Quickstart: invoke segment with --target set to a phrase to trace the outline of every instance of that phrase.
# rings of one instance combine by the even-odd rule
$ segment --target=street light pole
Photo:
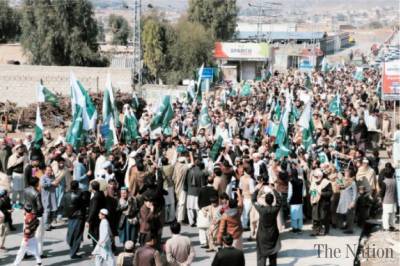
[[[142,88],[142,66],[141,57],[142,53],[141,48],[141,0],[134,0],[134,6],[133,10],[134,14],[133,36],[133,65],[131,71],[131,76],[132,88],[133,92],[137,92],[141,98],[143,97]]]

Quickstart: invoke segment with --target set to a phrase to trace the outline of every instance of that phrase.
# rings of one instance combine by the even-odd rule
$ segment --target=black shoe
[[[192,227],[196,227],[196,226],[195,222],[194,224],[190,225]]]
[[[53,228],[49,227],[44,230],[46,231],[51,231],[52,229]]]
[[[83,257],[80,255],[76,255],[76,254],[72,256],[71,255],[71,259],[80,259]]]
[[[48,258],[48,255],[43,254],[39,257],[44,258]]]
[[[33,257],[33,255],[31,255],[25,254],[24,257],[24,259],[29,259]]]
[[[9,230],[12,231],[16,231],[16,227],[12,226],[9,226]]]
[[[394,227],[389,227],[389,231],[391,232],[395,232],[400,231]]]
[[[208,249],[210,247],[207,245],[201,245],[200,248],[204,249]]]

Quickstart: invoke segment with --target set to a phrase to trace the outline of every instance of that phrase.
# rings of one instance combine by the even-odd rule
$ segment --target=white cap
[[[102,164],[102,168],[105,169],[106,169],[112,166],[111,162],[110,161],[106,161]]]
[[[108,210],[103,208],[103,209],[100,210],[100,213],[107,216],[109,214]]]

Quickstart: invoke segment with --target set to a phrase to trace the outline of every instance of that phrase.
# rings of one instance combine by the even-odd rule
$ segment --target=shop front
[[[242,80],[254,80],[261,79],[263,71],[267,69],[271,63],[272,53],[271,47],[267,43],[235,42],[217,42],[215,45],[214,56],[218,63],[223,75],[223,80],[234,82],[239,82]],[[237,73],[235,75],[232,71]]]

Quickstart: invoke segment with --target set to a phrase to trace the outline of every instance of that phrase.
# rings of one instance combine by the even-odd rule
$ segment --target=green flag
[[[159,127],[166,128],[170,121],[173,117],[174,113],[171,104],[170,97],[171,96],[168,95],[164,96],[163,100],[157,112],[154,116],[151,122],[150,126],[151,130],[155,130]]]
[[[174,112],[171,104],[169,101],[169,105],[168,103],[162,122],[163,135],[172,135],[172,130],[170,126],[170,122],[173,118],[174,116]]]
[[[41,82],[37,87],[37,101],[40,102],[48,102],[52,104],[52,105],[56,107],[59,104],[57,96],[43,85]]]
[[[289,155],[290,151],[286,146],[282,145],[275,151],[275,159],[279,160],[284,157],[287,157]]]
[[[272,76],[272,65],[270,65],[267,71],[265,79],[266,80],[268,81]]]
[[[356,67],[356,71],[354,75],[354,79],[359,80],[357,81],[362,81],[364,80],[363,69],[362,67]]]
[[[298,124],[302,129],[302,144],[307,152],[311,146],[313,142],[313,136],[312,134],[314,130],[314,125],[312,119],[312,114],[311,101],[309,101],[306,105],[299,119]]]
[[[112,86],[110,74],[109,75],[108,73],[106,86],[103,93],[102,114],[103,120],[103,124],[109,124],[112,117],[115,124],[113,125],[118,128],[119,122],[119,115],[115,102],[113,87]]]
[[[125,144],[131,143],[133,139],[134,140],[140,137],[139,133],[138,132],[138,122],[132,110],[128,109],[125,109],[124,114],[123,120],[122,135],[122,140],[123,138]]]
[[[223,142],[223,138],[220,136],[218,136],[217,140],[216,140],[211,149],[209,155],[213,162],[215,162],[217,159],[219,155],[220,149],[222,148]]]
[[[300,113],[298,109],[293,105],[292,106],[291,111],[289,115],[289,123],[294,124],[295,124],[298,119],[299,119],[300,115]]]
[[[44,129],[41,118],[40,113],[40,109],[38,104],[37,109],[36,116],[35,129],[35,133],[34,144],[35,148],[39,149],[42,146],[43,142],[43,129]]]
[[[249,96],[251,95],[252,91],[251,86],[250,84],[246,82],[243,86],[240,92],[240,96],[244,97]]]
[[[307,74],[306,74],[304,86],[309,90],[312,89],[312,85],[310,76]]]
[[[333,113],[337,116],[342,116],[342,108],[341,103],[340,96],[337,94],[331,101],[328,108],[329,112]]]
[[[194,80],[191,80],[187,88],[186,95],[186,99],[188,104],[192,104],[193,101],[195,97],[195,88],[196,86]]]
[[[377,96],[381,99],[382,97],[382,81],[380,80],[377,84],[376,89],[375,91]]]
[[[279,156],[280,159],[282,156],[286,156],[288,155],[290,150],[289,149],[289,115],[291,112],[291,98],[288,92],[287,92],[286,96],[285,109],[279,124],[278,131],[276,137],[275,143],[279,145],[279,147],[276,151],[276,156]]]
[[[201,103],[202,99],[202,93],[201,86],[202,78],[204,67],[204,63],[203,63],[199,70],[198,74],[197,89],[197,102],[200,103]]]
[[[75,111],[75,113],[73,117],[72,123],[69,128],[67,134],[66,139],[67,143],[71,144],[75,149],[79,148],[82,143],[83,124],[82,109],[79,105],[77,105]]]
[[[108,127],[109,127],[108,133],[106,137],[105,143],[105,147],[107,151],[111,151],[111,150],[113,146],[118,144],[118,140],[115,125],[114,118],[111,116]]]
[[[274,114],[273,119],[276,121],[280,120],[281,116],[281,110],[280,101],[278,100],[277,99],[274,110]]]
[[[72,116],[75,116],[78,105],[82,109],[81,112],[83,123],[83,129],[87,131],[96,129],[97,112],[95,106],[90,97],[88,93],[80,82],[76,79],[75,75],[71,71],[70,78],[71,96]]]
[[[328,162],[329,160],[325,152],[322,152],[318,153],[318,160],[319,160],[321,164]]]
[[[199,129],[204,128],[209,128],[211,125],[211,119],[208,113],[207,103],[204,101],[203,101],[201,109],[200,114],[198,125]]]
[[[330,67],[326,59],[326,57],[324,57],[321,63],[321,70],[325,73],[329,72],[330,68]]]

